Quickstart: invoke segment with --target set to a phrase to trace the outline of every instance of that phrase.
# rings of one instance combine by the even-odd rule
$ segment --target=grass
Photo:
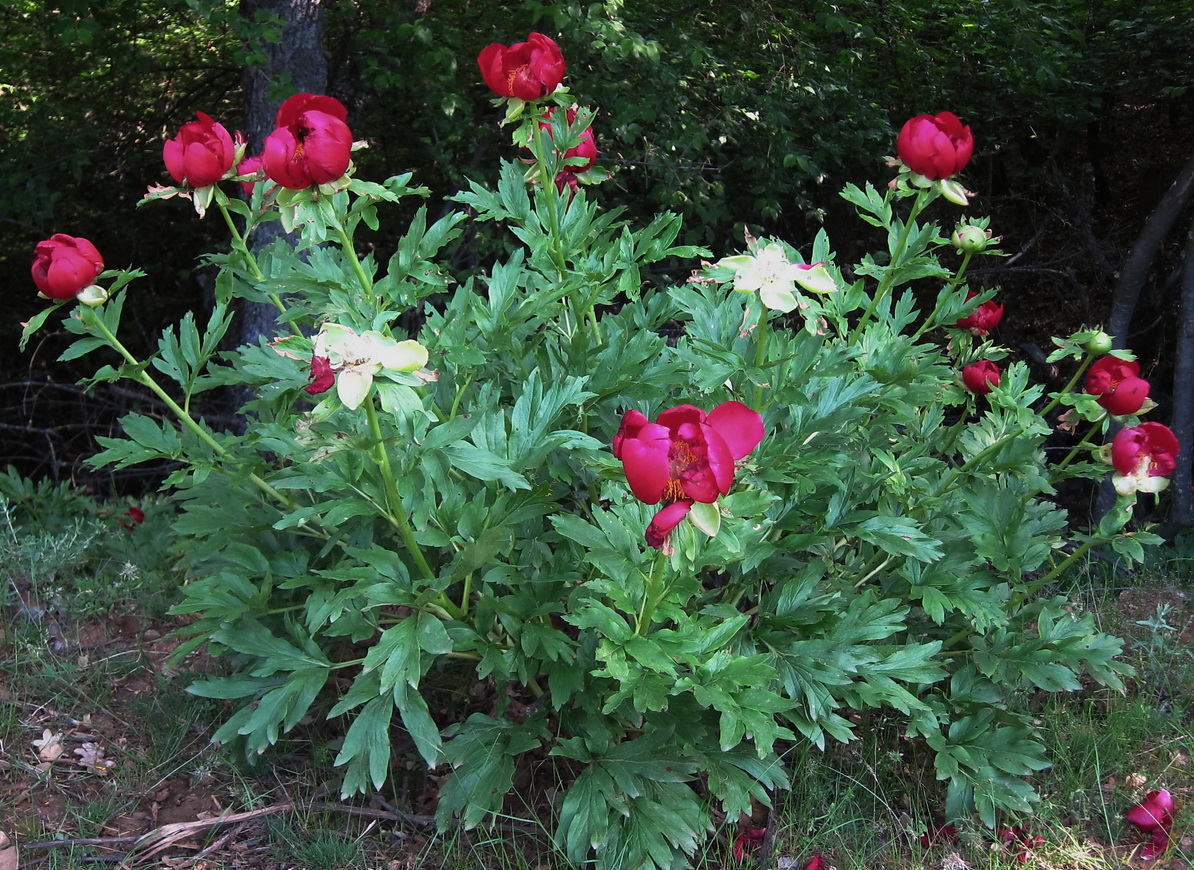
[[[331,765],[336,750],[315,728],[288,736],[254,765],[211,746],[208,738],[226,713],[223,703],[185,694],[190,675],[163,669],[169,646],[164,614],[177,581],[164,557],[164,524],[92,534],[103,512],[54,490],[37,497],[38,517],[8,498],[0,530],[9,576],[0,599],[0,760],[0,828],[21,843],[115,836],[226,809],[241,811],[291,802],[297,809],[252,823],[220,848],[238,844],[237,866],[348,870],[395,866],[452,870],[571,870],[528,810],[525,819],[501,819],[488,829],[444,832],[326,809],[338,791]],[[1130,577],[1101,569],[1078,579],[1070,599],[1099,613],[1107,629],[1128,639],[1126,656],[1139,671],[1125,695],[1092,686],[1070,695],[1041,696],[1036,712],[1053,766],[1033,779],[1042,799],[1030,829],[1044,838],[1030,864],[1043,870],[1123,868],[1132,840],[1121,813],[1150,789],[1167,788],[1177,796],[1178,812],[1170,855],[1151,866],[1179,867],[1190,814],[1183,808],[1194,791],[1189,755],[1194,745],[1194,651],[1194,600],[1186,596],[1193,561],[1181,552],[1172,571],[1158,562],[1143,576]],[[977,825],[962,828],[955,841],[922,846],[921,836],[940,819],[944,792],[928,757],[878,713],[859,718],[860,740],[793,758],[793,788],[777,798],[771,866],[803,869],[814,854],[840,870],[871,868],[1003,868],[1016,865],[1016,856]],[[113,855],[93,846],[77,845],[29,851],[30,867],[84,868]],[[730,852],[740,821],[730,818],[697,858],[700,869],[736,866]],[[33,742],[47,731],[63,736],[63,755],[42,770]],[[116,764],[105,773],[78,764],[83,743],[98,743]],[[190,853],[224,836],[213,829],[194,838]]]

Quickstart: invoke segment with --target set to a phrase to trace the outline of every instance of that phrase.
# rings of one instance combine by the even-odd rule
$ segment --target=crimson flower
[[[661,413],[653,424],[638,410],[627,411],[613,440],[613,453],[623,464],[628,482],[635,496],[646,504],[665,503],[646,530],[646,542],[653,547],[663,550],[669,534],[688,512],[694,502],[713,503],[719,496],[729,492],[735,476],[735,461],[744,457],[760,443],[765,434],[761,415],[741,403],[728,400],[707,414],[692,405],[680,405]]]
[[[128,509],[125,516],[128,519],[118,519],[121,526],[131,531],[144,521],[145,515],[143,510],[139,507],[133,506]]]
[[[1111,447],[1111,460],[1116,472],[1111,479],[1118,493],[1127,496],[1139,490],[1155,493],[1162,491],[1168,484],[1167,478],[1175,469],[1179,445],[1176,435],[1165,425],[1154,422],[1145,422],[1135,427],[1122,429],[1116,434]]]
[[[1150,841],[1141,852],[1141,858],[1151,859],[1167,851],[1173,818],[1174,802],[1168,790],[1150,791],[1146,796],[1145,800],[1135,805],[1125,812],[1125,819],[1150,836]]]
[[[311,358],[311,368],[312,382],[303,389],[310,395],[317,395],[328,391],[335,383],[335,377],[334,370],[329,357],[321,356],[316,353]]]
[[[574,165],[568,165],[562,175],[568,173],[579,174],[589,169],[595,164],[598,153],[592,128],[588,127],[581,133],[579,142],[576,146],[567,150],[563,155],[565,159],[574,158],[580,158],[586,162]],[[551,138],[551,120],[555,107],[548,110],[540,124],[540,128],[546,132]],[[567,109],[567,119],[569,126],[573,124],[577,115],[577,109]],[[557,175],[557,185],[560,179]]]
[[[965,366],[962,372],[962,379],[967,388],[976,394],[985,395],[990,393],[992,388],[999,385],[1001,377],[1001,371],[995,363],[988,360],[981,361]]]
[[[198,120],[183,125],[177,137],[166,141],[163,147],[163,159],[170,174],[176,181],[197,188],[205,187],[216,183],[224,177],[232,167],[235,158],[236,148],[232,137],[225,128],[203,112],[196,112]]]
[[[1119,416],[1138,412],[1147,398],[1150,384],[1139,376],[1140,368],[1139,363],[1110,356],[1099,358],[1088,370],[1085,383],[1087,392],[1098,396],[1097,402],[1112,415]]]
[[[477,61],[486,85],[499,96],[527,100],[539,99],[553,92],[563,79],[567,65],[556,42],[542,33],[531,32],[526,41],[508,46],[497,43],[490,44],[480,52]]]
[[[283,103],[276,116],[276,129],[266,139],[262,155],[266,176],[286,188],[298,190],[335,181],[345,174],[351,161],[352,134],[346,123],[347,111],[336,98],[305,93],[292,96]]]
[[[974,143],[971,131],[952,112],[942,112],[936,115],[922,114],[909,119],[903,126],[897,140],[897,150],[901,161],[914,172],[931,180],[946,179],[962,171],[972,156]]]
[[[93,244],[87,239],[59,233],[37,244],[31,270],[33,280],[39,291],[47,297],[58,300],[68,300],[77,297],[81,291],[93,283],[104,268],[103,259]]]
[[[992,299],[982,303],[970,314],[958,320],[952,327],[960,329],[968,329],[976,336],[985,336],[1001,322],[1004,305],[995,303]],[[967,295],[967,301],[977,295],[971,290]]]

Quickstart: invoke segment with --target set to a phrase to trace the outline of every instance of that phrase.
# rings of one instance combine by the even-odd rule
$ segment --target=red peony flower
[[[1088,370],[1085,383],[1087,392],[1098,396],[1098,404],[1107,409],[1110,414],[1117,416],[1135,413],[1140,410],[1148,396],[1150,384],[1139,376],[1140,368],[1138,363],[1109,356],[1098,359]]]
[[[1141,852],[1141,857],[1147,859],[1154,858],[1164,853],[1168,848],[1173,816],[1174,804],[1171,794],[1166,790],[1148,792],[1145,800],[1135,805],[1125,812],[1125,819],[1150,836],[1150,841]]]
[[[905,123],[898,136],[897,149],[901,161],[913,171],[931,180],[936,180],[948,178],[962,171],[972,156],[974,144],[970,128],[962,125],[957,116],[950,112],[942,112],[936,115],[923,114],[912,118]]]
[[[976,336],[985,336],[1001,322],[1004,306],[991,300],[982,303],[970,314],[958,320],[952,327],[960,329],[968,329]],[[967,295],[967,300],[976,296],[976,292],[970,291]]]
[[[36,246],[31,271],[33,280],[39,291],[47,297],[58,300],[74,299],[82,290],[93,283],[104,268],[103,260],[97,249],[89,240],[64,234],[54,234],[50,239],[39,242]]]
[[[284,102],[278,111],[275,130],[266,138],[262,155],[266,176],[286,188],[297,190],[337,180],[345,174],[351,161],[352,134],[346,123],[347,111],[339,101],[331,97],[308,94],[297,94]]]
[[[497,43],[490,44],[479,53],[478,63],[485,82],[498,96],[528,100],[539,99],[553,92],[562,81],[566,68],[564,59],[556,42],[542,33],[528,34],[527,41],[507,46]]]
[[[988,360],[981,361],[965,366],[962,372],[962,379],[967,388],[976,394],[985,395],[990,393],[992,388],[999,385],[1001,377],[1001,371],[995,363]]]
[[[741,403],[729,400],[707,414],[692,405],[681,405],[662,412],[653,424],[638,410],[627,411],[613,440],[613,454],[622,460],[628,481],[635,496],[647,504],[665,503],[665,507],[655,516],[646,533],[647,544],[663,550],[668,535],[690,510],[693,502],[713,503],[720,495],[728,493],[734,481],[736,460],[744,457],[759,444],[765,434],[761,415]]]
[[[570,165],[559,175],[570,174],[579,174],[589,169],[595,164],[598,154],[592,129],[588,127],[581,134],[578,144],[574,147],[567,150],[563,155],[565,159],[576,158],[582,159],[587,162],[575,165]],[[544,130],[551,136],[551,118],[554,112],[555,106],[548,110],[540,124],[540,128]],[[577,109],[568,109],[567,118],[569,125],[573,124],[577,115]],[[560,177],[557,176],[557,185]]]
[[[121,526],[131,531],[144,521],[145,515],[143,510],[138,507],[134,506],[129,508],[125,515],[126,519],[119,520]]]
[[[177,137],[166,141],[163,147],[163,159],[170,174],[178,183],[184,183],[196,188],[205,187],[219,182],[232,167],[235,157],[236,147],[232,137],[225,128],[203,112],[196,112],[198,120],[183,125]]]
[[[1168,477],[1175,469],[1179,445],[1175,434],[1165,425],[1154,422],[1145,422],[1136,427],[1122,429],[1116,434],[1111,447],[1111,461],[1117,473],[1111,478],[1117,492],[1123,495],[1129,495],[1139,490],[1147,492],[1159,492],[1168,486]]]

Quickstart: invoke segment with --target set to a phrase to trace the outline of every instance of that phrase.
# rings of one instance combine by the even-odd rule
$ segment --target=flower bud
[[[91,284],[81,290],[77,296],[78,301],[90,307],[96,307],[101,305],[109,299],[109,294],[108,290],[96,284]]]
[[[1113,344],[1113,339],[1107,332],[1099,330],[1086,341],[1085,348],[1088,353],[1096,355],[1104,355],[1111,351]]]
[[[988,246],[992,238],[991,231],[973,225],[963,224],[958,226],[951,237],[951,242],[960,253],[966,253],[975,254],[983,252]]]

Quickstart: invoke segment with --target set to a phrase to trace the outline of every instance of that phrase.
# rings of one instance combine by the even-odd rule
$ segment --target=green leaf
[[[370,784],[375,789],[381,789],[385,782],[390,760],[390,747],[389,728],[393,712],[393,703],[389,695],[383,695],[368,702],[356,716],[345,736],[343,745],[333,764],[337,767],[347,765],[341,791],[342,799],[357,793],[368,793]]]

